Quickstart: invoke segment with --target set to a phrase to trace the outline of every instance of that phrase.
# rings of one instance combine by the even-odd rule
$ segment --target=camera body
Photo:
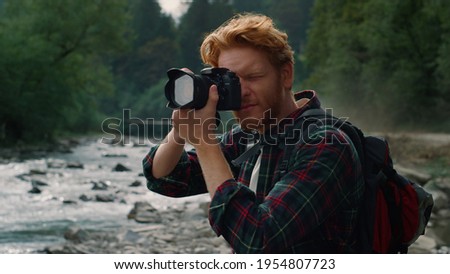
[[[171,108],[187,108],[200,109],[204,107],[208,99],[209,89],[213,84],[217,86],[219,98],[217,106],[217,110],[236,110],[240,108],[241,104],[241,90],[239,77],[233,72],[225,68],[206,68],[201,71],[200,76],[193,73],[178,69],[171,69],[167,72],[169,79],[165,87],[165,94],[168,101],[167,106]]]

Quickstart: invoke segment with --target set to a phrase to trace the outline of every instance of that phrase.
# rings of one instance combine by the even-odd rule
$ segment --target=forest
[[[295,53],[295,90],[316,89],[326,108],[333,108],[338,115],[348,117],[362,128],[373,130],[402,130],[426,132],[450,132],[450,10],[450,0],[261,0],[193,0],[182,2],[187,6],[186,13],[175,19],[163,12],[157,0],[0,0],[0,145],[11,145],[19,143],[49,142],[60,136],[79,135],[101,131],[102,122],[109,117],[123,117],[124,109],[133,117],[158,119],[170,117],[170,110],[165,107],[164,85],[167,80],[166,71],[173,67],[187,67],[198,73],[203,67],[199,55],[199,47],[204,36],[235,14],[241,12],[262,13],[271,16],[278,27],[288,33],[290,42]]]

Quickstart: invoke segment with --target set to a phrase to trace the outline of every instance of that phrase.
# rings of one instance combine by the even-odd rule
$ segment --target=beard
[[[261,133],[278,124],[279,121],[285,117],[281,117],[283,113],[283,108],[288,96],[288,91],[284,89],[281,77],[279,74],[272,88],[273,92],[265,92],[265,97],[262,97],[261,100],[252,101],[252,97],[248,99],[243,98],[242,103],[243,106],[253,104],[251,103],[256,103],[256,107],[247,113],[245,110],[233,111],[234,116],[244,131],[252,131],[256,130]],[[258,94],[257,90],[254,94]]]
[[[280,120],[285,117],[280,117],[282,112],[283,100],[280,100],[280,96],[275,97],[270,99],[273,99],[268,101],[271,103],[261,109],[254,114],[250,113],[246,115],[239,111],[233,111],[234,116],[244,131],[257,131],[262,133],[274,126],[276,126]],[[259,108],[262,106],[258,105],[255,107]]]

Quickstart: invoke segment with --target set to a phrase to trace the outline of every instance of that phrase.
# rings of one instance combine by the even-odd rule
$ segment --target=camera
[[[168,79],[165,88],[165,95],[168,101],[167,107],[172,108],[183,108],[200,109],[204,107],[208,99],[209,89],[213,84],[217,86],[219,98],[217,106],[217,110],[238,110],[241,105],[241,90],[239,77],[233,72],[225,68],[204,68],[199,75],[179,69],[174,68],[167,71]]]

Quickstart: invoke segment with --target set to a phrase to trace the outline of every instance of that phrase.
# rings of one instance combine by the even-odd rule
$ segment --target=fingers
[[[177,109],[172,112],[172,126],[178,129],[179,126],[185,124],[190,122],[188,121],[192,121],[195,118],[194,113],[195,112],[191,109]]]
[[[186,72],[193,73],[190,69],[186,68],[181,68],[181,70]]]
[[[172,113],[172,124],[175,135],[189,143],[195,146],[196,145],[201,143],[210,142],[210,140],[216,139],[209,137],[216,131],[216,110],[219,97],[217,87],[213,84],[209,90],[208,100],[205,106],[201,109],[175,109]]]
[[[213,111],[214,114],[214,116],[216,111],[217,105],[219,98],[217,87],[216,85],[212,85],[209,90],[209,94],[207,104],[206,102],[205,108],[211,111]]]

